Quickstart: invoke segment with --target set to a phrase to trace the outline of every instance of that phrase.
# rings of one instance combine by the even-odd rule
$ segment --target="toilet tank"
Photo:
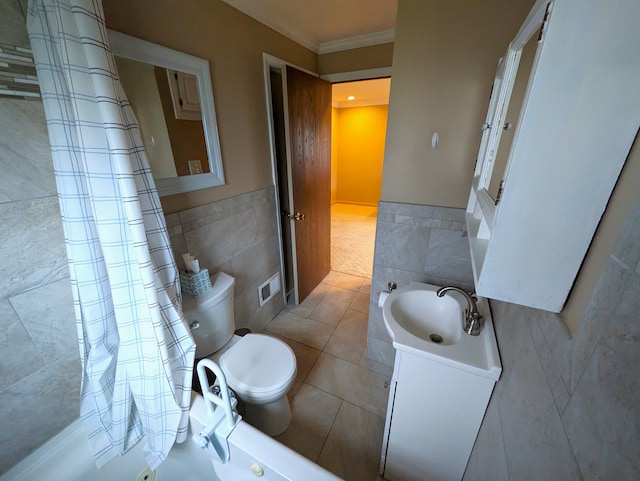
[[[235,331],[234,308],[234,291],[235,279],[227,274],[219,272],[211,276],[212,289],[195,298],[187,295],[183,295],[183,311],[189,323],[196,346],[195,359],[206,357],[222,348],[231,338]]]

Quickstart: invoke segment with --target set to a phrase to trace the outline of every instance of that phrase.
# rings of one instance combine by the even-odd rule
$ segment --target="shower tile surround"
[[[79,413],[80,366],[75,321],[62,227],[42,103],[8,98],[0,98],[0,169],[3,173],[0,180],[0,224],[5,227],[0,232],[0,315],[0,474],[76,419]]]
[[[29,101],[0,95],[0,224],[4,227],[0,231],[0,398],[0,475],[79,416],[80,367],[73,308],[64,241],[43,107],[40,100]],[[21,49],[30,49],[25,25],[26,0],[0,1],[0,43]]]

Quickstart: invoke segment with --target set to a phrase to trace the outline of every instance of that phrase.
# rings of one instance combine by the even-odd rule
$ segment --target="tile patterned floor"
[[[332,271],[307,299],[297,306],[288,306],[266,327],[269,333],[284,340],[291,346],[297,356],[298,374],[289,395],[293,414],[291,426],[276,439],[347,481],[372,481],[377,479],[388,394],[388,376],[368,369],[365,357],[370,281],[366,278]]]

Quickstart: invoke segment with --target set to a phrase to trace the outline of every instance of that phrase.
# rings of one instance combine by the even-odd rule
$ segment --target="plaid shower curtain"
[[[146,439],[145,454],[152,470],[165,459],[173,444],[186,438],[195,346],[182,312],[178,274],[170,247],[165,221],[143,146],[137,122],[122,90],[108,45],[101,0],[30,0],[27,23],[44,105],[57,183],[73,292],[83,373],[81,411],[98,467],[128,450],[144,435]]]

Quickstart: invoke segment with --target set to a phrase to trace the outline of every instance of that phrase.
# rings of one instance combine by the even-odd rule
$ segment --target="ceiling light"
[[[352,101],[353,99],[354,101],[356,97],[353,95],[349,95],[347,98],[347,100]]]

